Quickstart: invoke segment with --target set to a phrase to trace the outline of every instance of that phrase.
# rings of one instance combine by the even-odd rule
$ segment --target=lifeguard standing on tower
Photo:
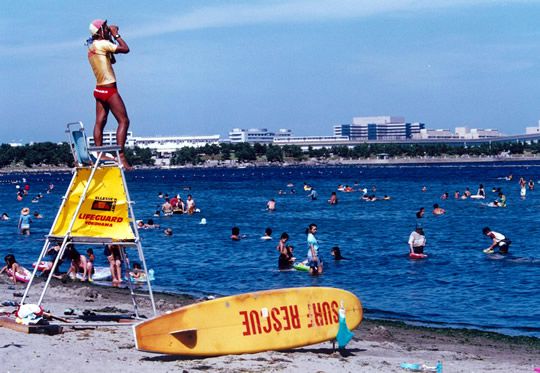
[[[108,26],[106,20],[97,19],[91,22],[89,28],[92,37],[89,41],[88,52],[88,58],[96,79],[96,87],[94,90],[94,95],[96,102],[96,119],[93,133],[95,146],[102,146],[103,131],[107,121],[109,112],[111,110],[118,123],[116,135],[117,143],[120,146],[119,159],[123,167],[128,171],[132,168],[125,157],[124,149],[129,125],[129,120],[125,105],[117,89],[116,78],[112,65],[116,62],[114,54],[118,53],[127,54],[129,51],[129,47],[118,32],[118,26],[112,25]],[[117,44],[113,43],[114,39]]]

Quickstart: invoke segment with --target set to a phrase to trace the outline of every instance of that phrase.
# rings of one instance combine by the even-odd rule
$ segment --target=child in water
[[[293,256],[293,246],[286,244],[289,238],[288,234],[285,232],[280,235],[280,240],[276,248],[280,253],[278,260],[278,269],[283,270],[290,269],[294,263],[295,259]]]
[[[141,267],[141,266],[138,262],[134,262],[132,271],[130,271],[130,276],[134,279],[138,279],[144,276],[144,272]]]
[[[340,249],[338,246],[334,246],[331,250],[331,255],[335,258],[333,259],[337,261],[340,260],[347,260],[348,258],[343,257],[341,253]]]

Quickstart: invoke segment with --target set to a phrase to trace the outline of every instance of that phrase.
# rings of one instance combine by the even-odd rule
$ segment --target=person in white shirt
[[[495,252],[493,251],[497,246],[499,254],[507,254],[510,246],[511,242],[506,236],[498,232],[493,231],[488,227],[483,227],[483,234],[491,238],[492,239],[492,243],[488,248],[483,251],[490,254]]]
[[[422,227],[418,226],[417,226],[414,231],[410,234],[408,242],[410,249],[410,253],[413,254],[423,254],[424,252],[424,248],[426,244],[426,240],[424,232]]]

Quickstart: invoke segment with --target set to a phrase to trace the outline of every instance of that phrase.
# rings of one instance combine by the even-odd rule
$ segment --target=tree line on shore
[[[462,156],[466,155],[473,156],[495,156],[503,154],[523,154],[527,152],[534,154],[540,153],[540,144],[534,143],[530,144],[517,142],[509,143],[485,143],[469,146],[441,144],[363,144],[350,147],[344,145],[318,148],[309,147],[305,152],[299,145],[288,145],[280,146],[274,145],[239,143],[234,144],[224,143],[217,145],[207,145],[197,148],[185,147],[178,150],[171,156],[171,165],[194,165],[201,164],[208,160],[216,160],[220,161],[233,160],[240,162],[267,161],[267,162],[302,161],[316,158],[321,160],[334,158],[351,159],[367,159],[383,155],[390,158],[395,157],[423,157]]]
[[[460,145],[438,144],[363,144],[352,147],[344,146],[325,147],[318,149],[311,147],[304,151],[299,145],[287,145],[281,146],[269,144],[227,143],[208,145],[201,147],[183,147],[172,154],[170,161],[171,165],[199,165],[209,160],[220,161],[235,160],[239,162],[248,162],[261,161],[274,162],[295,161],[299,162],[315,158],[320,160],[336,158],[349,159],[366,159],[383,155],[389,157],[420,157],[427,156],[431,157],[452,156],[496,156],[504,153],[513,155],[528,153],[535,154],[540,153],[540,144],[536,143],[529,144],[520,142],[502,143],[483,143],[465,147]],[[0,168],[17,166],[36,167],[50,166],[63,167],[73,167],[74,162],[69,144],[61,143],[44,142],[17,146],[6,144],[0,145]],[[131,164],[135,166],[154,166],[156,155],[151,150],[136,147],[126,149],[126,156]]]
[[[31,168],[36,167],[74,167],[74,161],[69,143],[61,143],[43,142],[41,143],[36,143],[19,146],[12,146],[8,144],[4,144],[0,145],[0,168],[23,166]],[[154,165],[154,159],[152,159],[152,152],[148,149],[136,148],[132,149],[126,149],[126,156],[135,165]]]

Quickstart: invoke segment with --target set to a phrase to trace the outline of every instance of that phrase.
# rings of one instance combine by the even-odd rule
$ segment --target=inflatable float
[[[144,273],[139,273],[141,274],[137,277],[135,277],[131,274],[130,273],[130,278],[132,282],[140,283],[144,283],[147,282],[146,274]],[[148,272],[149,276],[148,276],[150,281],[154,281],[155,279],[154,275],[154,271],[153,269],[149,269]],[[127,276],[126,279],[127,281]]]
[[[31,277],[31,273],[27,270],[23,268],[23,269],[25,273],[23,274],[17,272],[14,274],[12,269],[7,269],[6,272],[10,277],[15,277],[16,281],[28,283]]]
[[[309,271],[310,267],[306,264],[301,262],[298,262],[293,264],[293,268],[298,271],[302,271],[306,272]]]
[[[53,262],[49,261],[43,261],[39,262],[39,264],[36,262],[35,261],[32,265],[33,269],[37,267],[38,271],[42,271],[41,272],[50,270],[52,268]]]
[[[486,198],[485,195],[481,195],[475,194],[477,195],[471,195],[470,198],[473,199],[484,199]]]
[[[423,259],[428,257],[428,255],[427,254],[419,253],[409,253],[409,258],[412,259]]]

